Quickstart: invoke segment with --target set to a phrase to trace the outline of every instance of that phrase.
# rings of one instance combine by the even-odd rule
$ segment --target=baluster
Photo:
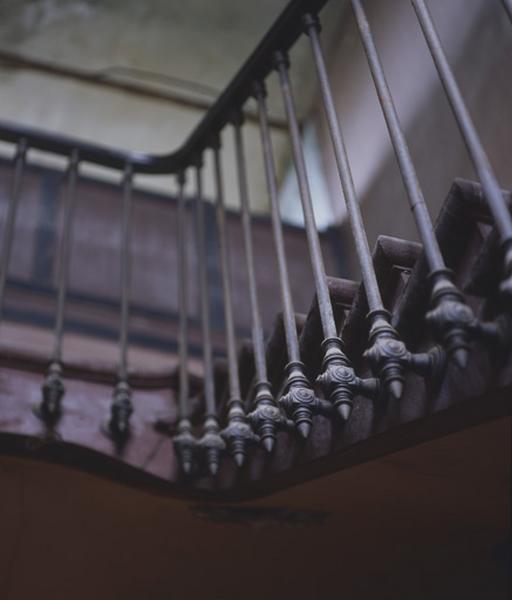
[[[394,103],[362,4],[360,0],[352,0],[352,6],[376,90],[399,166],[415,221],[423,246],[429,270],[431,310],[427,313],[426,318],[432,329],[435,339],[440,341],[446,349],[449,356],[458,367],[465,368],[468,359],[469,337],[470,326],[474,319],[472,311],[465,303],[462,295],[453,282],[452,272],[447,268],[434,233],[432,221],[426,205],[409,149],[402,130]],[[370,349],[368,353],[370,359],[375,361],[376,357]]]
[[[304,439],[308,437],[311,431],[313,415],[328,410],[327,403],[316,397],[312,388],[305,374],[305,367],[300,359],[299,344],[296,326],[294,309],[285,251],[282,227],[278,202],[277,179],[269,126],[266,98],[266,90],[263,83],[258,82],[253,85],[253,93],[258,105],[259,124],[266,179],[271,211],[271,218],[274,242],[276,252],[286,345],[288,362],[285,368],[286,374],[285,393],[280,400],[280,403],[293,420],[297,431]]]
[[[131,398],[132,394],[128,381],[128,335],[131,274],[131,258],[130,254],[131,240],[132,205],[132,191],[133,171],[131,163],[127,163],[124,170],[122,186],[123,190],[121,245],[121,313],[120,322],[118,380],[113,392],[113,397],[111,405],[111,415],[109,423],[109,430],[115,441],[124,442],[129,434],[129,422],[133,409]]]
[[[18,144],[14,160],[14,170],[3,237],[0,260],[0,320],[3,314],[5,290],[8,270],[12,248],[17,213],[21,192],[21,186],[23,177],[23,173],[26,161],[27,143],[25,139],[21,139]]]
[[[252,322],[252,338],[254,351],[256,374],[254,409],[248,416],[250,422],[258,433],[264,449],[268,452],[272,452],[275,442],[277,429],[286,427],[286,420],[274,400],[268,379],[265,351],[264,336],[257,290],[253,246],[250,209],[248,193],[245,156],[242,133],[243,115],[240,110],[233,119],[234,131],[235,149],[241,209],[241,215],[248,277]]]
[[[212,146],[214,155],[214,174],[216,190],[216,212],[220,254],[225,317],[228,360],[229,395],[228,404],[228,423],[221,433],[238,467],[242,466],[246,456],[248,444],[258,441],[258,437],[253,432],[247,420],[241,399],[233,311],[231,277],[224,205],[224,197],[220,157],[220,139],[216,138]]]
[[[191,422],[188,417],[189,384],[188,363],[188,291],[186,241],[185,237],[186,227],[186,210],[184,189],[186,180],[184,172],[180,172],[177,177],[179,186],[178,201],[178,231],[177,235],[178,267],[179,326],[179,406],[180,416],[178,426],[178,435],[172,440],[184,474],[188,474],[192,471],[194,450],[196,442],[192,434]]]
[[[289,76],[289,59],[284,53],[278,52],[274,55],[283,96],[292,146],[292,153],[299,186],[299,191],[305,223],[309,251],[314,275],[317,299],[324,338],[322,348],[324,355],[322,367],[323,371],[317,379],[325,393],[341,418],[345,421],[349,418],[353,405],[353,397],[357,393],[373,396],[376,391],[376,381],[364,381],[357,377],[344,350],[343,342],[338,335],[334,319],[321,250],[314,214],[295,107]],[[403,377],[400,366],[394,361],[386,361],[381,370],[386,389],[395,397],[400,397]]]
[[[45,380],[42,386],[43,399],[39,408],[39,414],[47,423],[53,423],[58,419],[61,413],[61,403],[65,390],[62,378],[62,344],[65,310],[65,306],[68,284],[71,254],[72,233],[75,204],[75,192],[79,163],[79,152],[75,149],[72,153],[70,158],[67,175],[67,184],[64,196],[64,210],[62,230],[58,252],[58,259],[59,263],[58,278],[57,302],[54,335],[54,345],[50,363]]]
[[[468,151],[482,186],[484,194],[495,222],[500,239],[504,260],[504,279],[500,286],[501,293],[509,298],[512,296],[512,218],[491,165],[482,144],[445,54],[431,16],[426,5],[423,0],[411,0],[438,73]]]
[[[206,266],[208,258],[206,246],[204,225],[205,221],[204,212],[204,202],[202,184],[202,160],[196,164],[196,221],[198,262],[203,346],[204,380],[205,418],[202,436],[198,442],[198,447],[205,455],[209,472],[213,477],[218,472],[221,454],[226,450],[225,441],[220,437],[215,398],[215,385],[213,363],[209,301],[209,289]]]

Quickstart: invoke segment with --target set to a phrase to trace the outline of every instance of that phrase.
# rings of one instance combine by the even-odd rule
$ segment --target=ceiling
[[[377,597],[386,600],[450,600],[454,598],[504,600],[507,596],[507,554],[510,550],[510,418],[505,418],[422,444],[251,502],[233,505],[203,504],[149,494],[71,469],[25,459],[0,457],[0,562],[0,596],[6,600],[46,599],[65,600],[169,599],[194,600],[199,598],[252,600],[290,598],[297,600],[364,600]]]

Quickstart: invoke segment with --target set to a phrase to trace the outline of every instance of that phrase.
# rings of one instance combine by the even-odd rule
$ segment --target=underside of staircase
[[[502,333],[474,340],[467,369],[448,364],[440,353],[434,376],[428,381],[413,372],[407,376],[404,394],[400,400],[356,398],[351,419],[345,424],[335,423],[327,416],[317,415],[310,438],[302,443],[290,432],[279,433],[276,451],[270,457],[255,447],[246,468],[238,473],[227,456],[223,461],[220,473],[213,481],[200,467],[188,477],[182,474],[172,446],[172,435],[176,433],[178,415],[170,410],[169,389],[177,389],[180,381],[175,372],[135,373],[132,378],[135,397],[132,436],[120,449],[105,433],[111,386],[116,373],[90,369],[84,364],[65,364],[67,398],[62,417],[55,426],[47,427],[36,414],[40,399],[41,378],[47,363],[37,355],[4,351],[2,355],[1,427],[0,442],[3,453],[67,465],[121,482],[178,497],[227,501],[257,498],[302,482],[496,419],[510,416],[510,363],[508,322],[497,299],[486,292],[497,286],[498,270],[494,268],[496,248],[494,231],[478,185],[464,180],[454,182],[436,224],[436,234],[457,283],[466,290],[472,307],[484,322],[500,322]],[[428,302],[425,279],[425,263],[420,244],[381,235],[373,251],[374,264],[387,309],[392,313],[392,322],[412,350],[419,352],[433,348],[424,320]],[[361,356],[368,334],[366,298],[362,287],[354,281],[329,278],[329,289],[338,328],[359,373],[369,370]],[[302,359],[312,381],[320,372],[322,331],[315,297],[307,315],[296,314]],[[270,380],[275,396],[279,396],[287,356],[281,316],[277,316],[265,350]],[[254,394],[254,359],[250,342],[245,342],[239,350],[239,371],[244,400],[249,408]],[[216,364],[217,398],[221,416],[226,409],[226,364],[222,361]],[[196,375],[193,380],[194,400],[190,419],[199,429],[203,409],[202,382]]]

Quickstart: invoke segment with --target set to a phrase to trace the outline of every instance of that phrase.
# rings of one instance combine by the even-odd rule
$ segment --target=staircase
[[[6,454],[59,463],[138,487],[188,499],[234,501],[249,500],[511,414],[511,366],[512,222],[509,193],[500,189],[423,0],[411,0],[479,181],[455,180],[434,223],[428,211],[361,0],[350,1],[422,243],[382,236],[370,250],[330,85],[320,42],[321,1],[295,0],[291,2],[242,68],[178,151],[160,156],[126,153],[6,123],[0,123],[0,140],[13,145],[12,178],[0,257],[0,310],[4,304],[23,182],[32,149],[66,159],[62,232],[58,246],[59,263],[52,353],[46,356],[1,346],[0,449]],[[78,222],[75,210],[80,169],[87,163],[117,172],[120,183],[115,190],[122,202],[119,224],[121,229],[118,357],[116,369],[67,360],[62,344],[69,298],[70,258]],[[131,279],[132,264],[133,204],[137,175],[173,175],[178,185],[177,223],[179,316],[175,340],[179,355],[178,367],[139,373],[129,367],[130,319],[133,314]],[[303,33],[309,38],[335,157],[363,282],[330,277],[326,273],[325,244],[317,229],[290,77],[289,51]],[[312,297],[308,314],[296,313],[297,281],[290,282],[291,264],[295,272],[304,256],[289,256],[277,198],[277,181],[266,103],[265,81],[273,70],[278,74],[305,224],[307,256],[313,272],[313,289],[300,291]],[[278,275],[273,296],[279,297],[280,308],[269,336],[265,336],[261,316],[265,301],[256,274],[256,252],[244,147],[244,113],[250,100],[256,103],[271,214],[269,221]],[[223,139],[233,135],[239,188],[240,224],[250,300],[251,341],[243,340],[237,330],[228,224],[224,202]],[[226,359],[219,360],[214,350],[218,341],[211,322],[211,297],[205,229],[209,216],[203,196],[206,159],[213,161],[215,206]],[[201,308],[200,335],[192,333],[190,319],[190,285],[197,278]],[[186,233],[192,219],[197,232],[197,272],[190,273]],[[191,368],[192,341],[201,348],[200,370]]]

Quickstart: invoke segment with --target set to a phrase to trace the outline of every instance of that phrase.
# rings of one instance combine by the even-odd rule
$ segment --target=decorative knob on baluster
[[[473,312],[465,303],[462,295],[453,284],[451,280],[453,274],[447,269],[441,269],[431,273],[432,285],[431,295],[433,308],[427,313],[426,320],[431,327],[435,339],[443,345],[448,355],[459,368],[465,368],[468,362],[470,329],[475,319]]]
[[[131,389],[129,385],[126,381],[119,381],[114,389],[113,396],[113,401],[111,407],[111,415],[108,426],[110,432],[113,437],[119,441],[123,441],[127,439],[130,433],[130,417],[133,412],[133,408],[131,400]]]
[[[404,370],[409,361],[410,355],[404,343],[400,340],[396,331],[389,323],[389,314],[384,308],[370,312],[369,317],[372,322],[369,335],[371,346],[365,351],[364,356],[369,360],[372,370],[379,378],[384,388],[391,397],[396,400],[401,398],[405,379]]]
[[[214,477],[217,473],[219,468],[221,455],[226,449],[226,445],[219,432],[219,427],[217,421],[214,417],[208,417],[205,422],[203,435],[197,442],[197,447],[204,455],[207,466],[210,473]]]
[[[255,404],[255,409],[247,415],[247,419],[259,436],[262,446],[268,453],[272,452],[275,444],[277,431],[283,428],[288,428],[289,422],[275,403],[272,396],[269,383],[260,381],[257,385],[254,402]]]
[[[62,366],[57,362],[52,362],[49,366],[46,378],[42,386],[42,391],[43,399],[40,405],[39,413],[42,419],[49,423],[57,421],[61,414],[61,401],[65,392],[65,388],[62,379]]]
[[[287,391],[280,399],[280,404],[293,421],[298,432],[304,440],[308,437],[312,428],[313,416],[317,411],[318,407],[318,402],[314,392],[304,372],[305,368],[302,362],[296,361],[288,363],[286,367],[287,375]]]
[[[259,442],[259,438],[253,431],[249,423],[239,400],[237,401],[232,401],[228,414],[228,424],[221,432],[221,436],[225,441],[229,451],[238,467],[243,466],[248,450],[248,446]]]
[[[197,442],[191,431],[191,422],[187,419],[180,419],[178,430],[178,434],[173,439],[173,444],[183,472],[187,475],[191,473],[194,461],[194,453],[196,448]]]
[[[321,374],[317,377],[317,381],[320,385],[324,394],[332,404],[337,413],[344,422],[348,420],[352,411],[354,395],[360,394],[371,397],[376,395],[379,388],[378,381],[374,379],[363,380],[357,376],[343,350],[343,342],[338,338],[326,338],[322,344],[324,355]]]

